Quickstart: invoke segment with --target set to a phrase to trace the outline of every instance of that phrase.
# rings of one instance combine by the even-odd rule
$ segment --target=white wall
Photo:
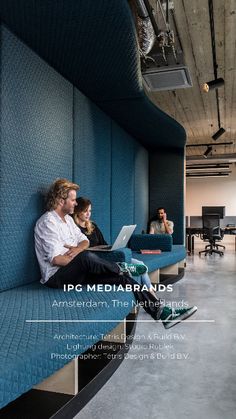
[[[198,178],[200,179],[187,178],[186,183],[186,207],[185,214],[188,216],[194,216],[201,215],[202,211],[202,206],[226,206],[226,216],[236,216],[236,165],[232,163],[232,172],[229,177],[215,178]]]

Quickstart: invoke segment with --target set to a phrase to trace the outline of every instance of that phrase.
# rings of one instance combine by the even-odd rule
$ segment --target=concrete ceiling
[[[203,83],[214,79],[214,73],[208,0],[174,0],[174,8],[173,12],[180,40],[184,54],[185,63],[189,69],[194,87],[169,91],[147,91],[148,96],[156,105],[183,125],[187,133],[187,158],[192,159],[197,158],[206,161],[203,157],[206,146],[188,147],[188,145],[212,143],[213,149],[207,159],[214,159],[219,160],[224,157],[228,162],[231,157],[236,158],[236,0],[213,0],[214,12],[215,45],[218,77],[222,77],[225,81],[224,87],[218,88],[220,124],[227,131],[215,142],[211,137],[219,128],[217,109],[216,90],[212,90],[207,93],[203,92],[201,88]],[[154,16],[157,9],[157,1],[149,0],[154,10]],[[232,145],[217,146],[217,143],[233,142]]]

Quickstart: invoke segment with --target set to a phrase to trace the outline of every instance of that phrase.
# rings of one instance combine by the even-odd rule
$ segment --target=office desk
[[[223,229],[226,235],[227,234],[231,234],[236,235],[236,226],[233,226],[229,227],[224,227]]]
[[[194,236],[198,236],[198,237],[203,234],[203,227],[194,227],[188,226],[190,227],[186,227],[186,247],[189,254],[195,253],[194,252]]]
[[[188,226],[190,227],[186,227],[186,247],[189,254],[195,253],[194,252],[194,236],[196,236],[198,237],[203,234],[204,230],[203,227],[194,227]],[[236,250],[236,227],[234,226],[230,227],[226,227],[222,228],[225,234],[235,235],[235,252]]]

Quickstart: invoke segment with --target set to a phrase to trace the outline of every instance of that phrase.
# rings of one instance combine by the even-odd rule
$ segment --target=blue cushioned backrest
[[[132,224],[134,223],[134,142],[131,137],[120,128],[114,121],[112,124],[112,172],[111,195],[111,214],[112,224],[111,235],[113,241],[123,225]]]
[[[102,231],[107,242],[111,241],[110,232],[110,210],[111,164],[111,120],[95,105],[75,88],[74,97],[74,179],[80,186],[80,190],[77,194],[88,198],[92,201],[92,218],[97,224]]]
[[[149,201],[149,181],[148,177],[149,169],[148,152],[142,147],[135,142],[134,151],[135,154],[134,159],[135,181],[134,189],[134,221],[137,226],[135,232],[140,233],[144,230],[146,230],[146,226],[148,217]]]
[[[108,242],[113,241],[123,224],[138,223],[137,231],[144,229],[147,221],[148,207],[148,152],[109,118],[88,99],[75,88],[74,99],[74,179],[80,186],[79,195],[88,197],[92,202],[92,218],[99,226]]]
[[[2,27],[2,61],[1,65],[2,97],[1,176],[1,227],[0,231],[1,249],[0,272],[1,276],[0,291],[39,279],[39,270],[34,252],[33,229],[35,222],[44,210],[42,194],[55,178],[66,177],[79,183],[81,187],[80,194],[89,197],[93,203],[93,217],[103,232],[108,242],[114,239],[123,224],[138,223],[138,232],[143,229],[147,219],[148,197],[148,154],[135,140],[107,116],[95,105],[45,63],[33,52],[7,30]]]
[[[0,263],[0,290],[10,288],[39,279],[39,273],[38,266],[34,252],[33,233],[33,227],[36,220],[41,214],[43,207],[40,192],[46,187],[57,177],[72,177],[72,140],[73,136],[72,123],[72,85],[46,64],[33,52],[21,42],[6,29],[2,26],[1,31],[1,144],[1,175],[0,194],[1,200],[0,215],[1,219],[0,238],[1,242]]]
[[[184,150],[180,149],[159,149],[159,151],[154,153],[150,153],[150,218],[156,213],[156,208],[162,206],[166,208],[168,219],[174,221],[174,229],[173,240],[174,244],[184,244],[184,161]]]
[[[173,240],[171,235],[163,234],[157,234],[153,235],[147,234],[133,234],[129,242],[129,246],[132,250],[137,251],[141,250],[142,249],[155,249],[155,250],[159,249],[162,251],[171,251],[172,249]]]
[[[99,106],[115,120],[128,132],[142,143],[146,147],[156,151],[158,147],[176,147],[183,149],[186,141],[186,134],[184,128],[176,121],[155,106],[147,96],[143,93],[140,97],[135,96],[135,97],[124,100],[115,100],[105,101],[101,100],[98,102]]]

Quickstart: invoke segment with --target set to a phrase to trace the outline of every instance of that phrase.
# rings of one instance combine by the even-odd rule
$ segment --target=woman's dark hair
[[[75,206],[74,211],[73,218],[76,224],[79,226],[79,214],[82,212],[86,211],[88,207],[92,204],[90,200],[87,198],[81,197],[76,198],[77,206]],[[86,233],[87,235],[91,235],[94,230],[95,227],[93,223],[92,223],[90,219],[88,222],[87,220],[85,224],[86,228]]]
[[[90,205],[92,204],[90,200],[86,198],[83,197],[79,197],[76,199],[77,205],[74,210],[76,214],[77,213],[82,212],[86,210],[89,206]]]

